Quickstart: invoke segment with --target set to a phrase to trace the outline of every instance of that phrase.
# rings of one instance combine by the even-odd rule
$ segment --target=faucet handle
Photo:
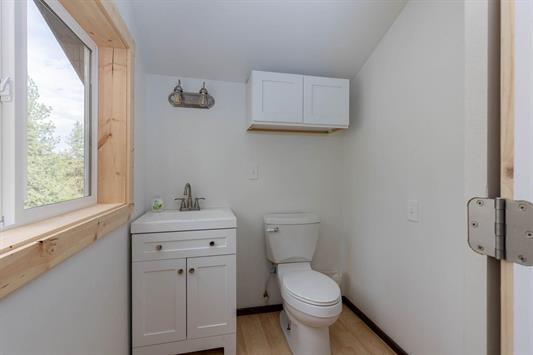
[[[193,208],[199,210],[200,210],[199,200],[204,200],[206,199],[202,197],[199,197],[195,198],[195,200]]]
[[[178,198],[180,197],[173,199],[176,201],[181,201],[180,204],[179,210],[182,211],[184,208],[185,210],[185,200],[187,199],[183,198]]]

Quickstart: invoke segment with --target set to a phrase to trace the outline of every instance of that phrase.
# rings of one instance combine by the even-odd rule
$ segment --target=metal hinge
[[[468,203],[468,244],[477,253],[495,258],[499,260],[504,260],[528,266],[533,266],[533,204],[526,201],[518,201],[499,198],[492,199],[488,198],[473,198]]]
[[[11,82],[9,77],[5,77],[0,79],[0,103],[2,102],[6,102],[10,101],[12,96],[11,93],[11,87],[10,82]]]

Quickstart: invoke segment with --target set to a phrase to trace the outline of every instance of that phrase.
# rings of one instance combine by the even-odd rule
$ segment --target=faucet
[[[185,202],[185,206],[187,209],[191,209],[192,205],[192,191],[190,183],[186,183],[183,195],[184,195],[186,199]]]
[[[206,199],[201,197],[197,198],[194,198],[194,202],[193,204],[192,189],[190,183],[186,183],[183,193],[184,197],[175,198],[176,201],[181,201],[180,204],[179,210],[182,211],[187,211],[200,210],[199,200],[204,200]]]

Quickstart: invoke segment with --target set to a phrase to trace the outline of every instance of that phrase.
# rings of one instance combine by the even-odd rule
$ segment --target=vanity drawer
[[[132,243],[132,261],[140,261],[183,258],[189,257],[234,254],[236,253],[236,229],[221,229],[217,230],[190,231],[182,232],[149,233],[145,234],[133,234]]]

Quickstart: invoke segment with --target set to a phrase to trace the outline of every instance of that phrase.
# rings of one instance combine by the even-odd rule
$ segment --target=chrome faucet
[[[185,196],[180,198],[175,198],[176,201],[181,201],[180,204],[179,210],[182,211],[187,211],[200,210],[199,200],[204,200],[206,199],[201,197],[199,198],[195,198],[193,204],[192,189],[190,183],[186,183],[183,194]]]

